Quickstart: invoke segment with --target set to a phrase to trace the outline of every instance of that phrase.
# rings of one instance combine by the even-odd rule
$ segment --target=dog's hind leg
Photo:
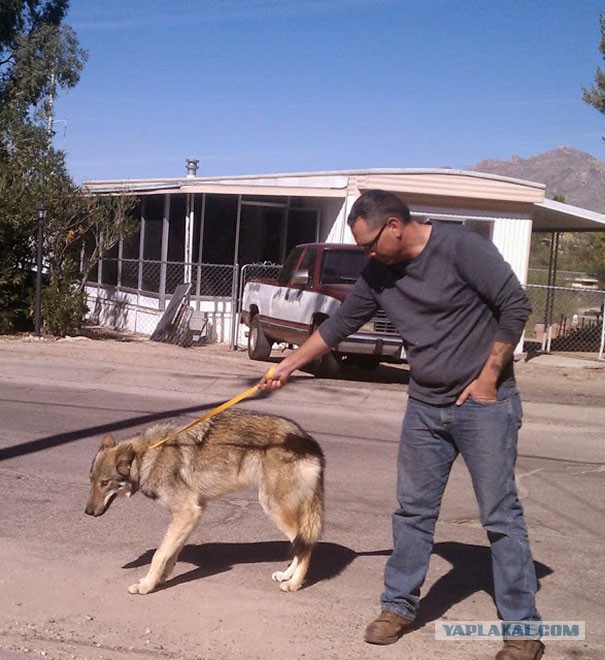
[[[298,558],[295,556],[285,571],[276,571],[272,573],[272,580],[278,582],[282,582],[290,580],[293,574],[296,569],[298,562]]]
[[[277,571],[272,574],[272,579],[280,583],[280,590],[290,592],[297,591],[302,585],[308,571],[313,546],[303,542],[299,534],[294,538],[289,538],[295,556],[285,571]]]
[[[260,479],[259,498],[264,509],[275,522],[279,529],[284,532],[292,545],[293,560],[285,571],[277,571],[272,574],[272,579],[279,582],[281,591],[297,591],[302,585],[307,573],[313,546],[320,537],[323,521],[323,475],[321,462],[312,460],[298,463],[293,472],[277,472]]]
[[[291,543],[296,539],[297,529],[296,517],[293,513],[288,514],[283,505],[272,491],[276,487],[270,480],[265,477],[260,480],[259,487],[259,500],[262,507],[267,516],[273,520],[279,530],[283,532]],[[282,583],[290,580],[295,570],[298,563],[297,558],[295,557],[285,571],[274,571],[271,576],[274,581]]]
[[[166,579],[172,570],[180,552],[202,516],[204,508],[200,506],[194,506],[173,512],[173,518],[161,543],[154,554],[149,571],[145,577],[127,589],[131,594],[146,594],[154,590],[158,584]]]
[[[288,579],[280,582],[280,589],[283,591],[293,592],[298,590],[302,585],[308,571],[312,549],[312,545],[304,545],[299,547],[295,539],[293,546],[295,553],[294,559],[284,574],[289,575]]]

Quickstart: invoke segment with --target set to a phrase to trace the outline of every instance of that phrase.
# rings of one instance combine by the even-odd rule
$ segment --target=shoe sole
[[[533,660],[539,660],[543,657],[545,650],[545,648],[541,648],[535,655]]]
[[[365,642],[370,644],[379,645],[388,645],[392,644],[396,642],[400,639],[403,633],[395,636],[387,637],[377,637],[365,634],[364,638]]]

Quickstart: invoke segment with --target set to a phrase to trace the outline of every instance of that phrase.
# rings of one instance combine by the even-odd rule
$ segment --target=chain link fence
[[[281,265],[272,263],[260,263],[256,264],[246,264],[241,268],[239,289],[240,299],[245,285],[250,279],[261,279],[265,278],[272,279],[276,279],[282,267]]]
[[[173,294],[177,286],[185,281],[192,281],[192,291],[197,296],[209,296],[232,297],[234,267],[230,265],[212,264],[191,264],[179,262],[145,261],[122,259],[103,259],[100,263],[95,280],[100,285],[113,286],[118,289],[138,291],[147,294],[157,294],[158,298],[164,300],[165,296]],[[165,300],[159,309],[164,307]]]
[[[93,322],[114,327],[126,327],[142,334],[151,335],[156,327],[162,314],[166,309],[177,287],[185,281],[192,282],[189,304],[194,309],[193,326],[203,327],[207,340],[226,341],[229,337],[228,329],[230,325],[235,301],[234,296],[237,280],[233,265],[213,264],[195,264],[179,262],[167,262],[152,260],[102,259],[88,283],[89,303],[89,318]]]
[[[566,352],[595,354],[599,359],[603,359],[604,324],[603,315],[605,299],[605,291],[572,287],[558,287],[538,285],[527,285],[527,292],[533,307],[533,311],[526,326],[526,349],[530,352]]]
[[[194,309],[192,324],[205,333],[206,339],[213,341],[229,341],[232,347],[236,346],[241,293],[247,281],[252,278],[263,277],[276,278],[281,266],[275,263],[248,264],[239,269],[231,265],[215,264],[198,264],[150,260],[102,259],[88,283],[89,298],[92,304],[89,318],[93,322],[114,327],[127,327],[143,334],[152,334],[178,286],[187,280],[192,283],[188,304]]]
[[[549,269],[541,268],[528,268],[528,285],[545,285],[594,290],[599,290],[599,282],[598,278],[582,271],[570,271],[557,269],[555,273],[550,273]],[[554,277],[552,282],[550,277]]]

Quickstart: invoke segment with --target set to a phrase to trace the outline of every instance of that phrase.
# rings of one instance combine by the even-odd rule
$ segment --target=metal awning
[[[533,232],[572,232],[605,231],[605,215],[574,206],[551,200],[545,200],[539,203],[534,203],[532,210]]]

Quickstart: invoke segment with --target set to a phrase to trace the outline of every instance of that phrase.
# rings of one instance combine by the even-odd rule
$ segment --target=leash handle
[[[217,415],[253,394],[259,389],[259,385],[257,384],[213,409],[200,417],[159,441],[149,446],[148,450],[154,449],[175,438],[180,434],[205,421]],[[265,376],[268,380],[272,379],[275,367],[271,367]]]
[[[274,370],[275,372],[275,367],[271,367],[267,372],[265,375],[265,379],[268,380],[273,380]],[[258,384],[256,387],[258,388]]]

